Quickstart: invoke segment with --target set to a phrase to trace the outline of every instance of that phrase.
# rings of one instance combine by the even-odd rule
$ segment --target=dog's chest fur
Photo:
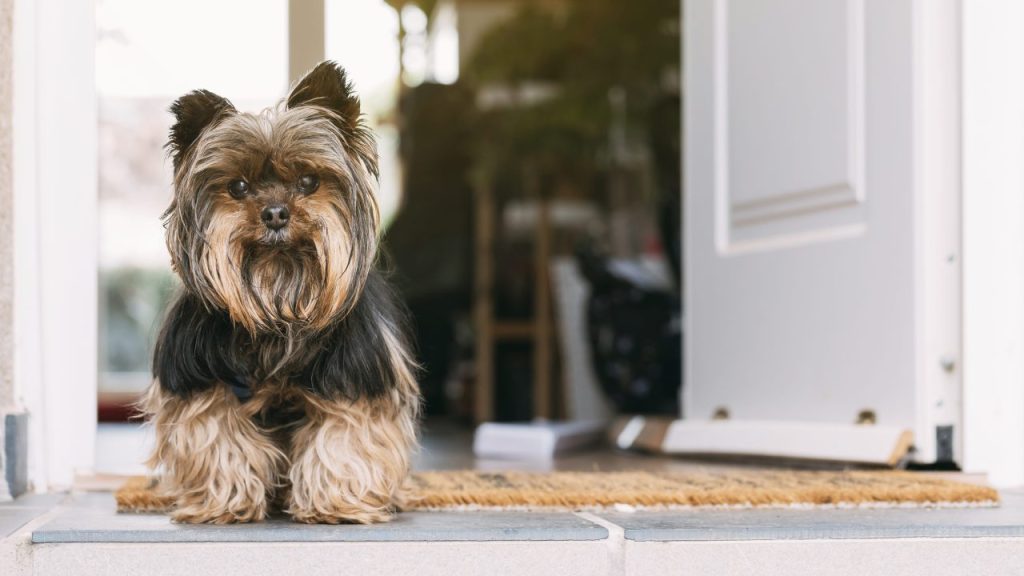
[[[233,321],[226,312],[208,307],[195,296],[184,291],[172,305],[157,343],[154,358],[154,373],[165,389],[178,396],[187,396],[215,385],[228,385],[242,401],[260,393],[263,388],[278,390],[294,387],[324,398],[344,397],[352,400],[377,397],[394,387],[392,366],[395,352],[389,330],[398,328],[396,319],[401,316],[385,282],[376,271],[370,275],[358,303],[349,314],[325,330],[314,333],[269,333],[254,335]]]

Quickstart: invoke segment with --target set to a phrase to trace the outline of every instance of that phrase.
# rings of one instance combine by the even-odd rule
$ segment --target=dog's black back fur
[[[324,398],[343,397],[352,400],[378,397],[398,385],[399,376],[386,344],[384,327],[390,325],[399,339],[406,334],[406,314],[379,271],[374,270],[369,276],[361,296],[351,312],[328,329],[318,334],[300,335],[289,344],[286,336],[274,334],[253,335],[233,322],[223,310],[207,309],[198,297],[183,290],[169,310],[155,348],[153,372],[164,390],[178,396],[186,396],[222,383],[235,387],[255,387],[269,379],[280,379],[305,388]],[[299,349],[289,355],[285,351],[290,347]],[[408,342],[402,342],[404,350],[408,348]]]

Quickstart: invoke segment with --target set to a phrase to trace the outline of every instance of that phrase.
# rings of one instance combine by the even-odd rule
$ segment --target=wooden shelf
[[[492,326],[492,337],[496,340],[528,340],[533,339],[536,335],[536,323],[532,320],[525,320],[521,321],[495,321]]]
[[[500,320],[494,317],[494,249],[496,237],[497,203],[494,197],[493,184],[488,178],[479,178],[475,187],[475,268],[473,312],[476,342],[476,382],[474,408],[474,419],[479,423],[492,420],[494,413],[495,360],[494,347],[499,340],[518,340],[533,342],[533,415],[536,419],[553,417],[551,402],[553,352],[551,344],[554,332],[548,264],[551,254],[550,203],[539,194],[535,183],[528,192],[529,197],[538,199],[538,215],[534,241],[534,304],[533,317],[525,320]]]

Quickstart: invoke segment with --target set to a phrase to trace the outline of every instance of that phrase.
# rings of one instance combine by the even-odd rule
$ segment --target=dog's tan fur
[[[283,484],[282,475],[287,459],[285,453],[253,421],[250,411],[257,406],[240,404],[226,386],[214,386],[209,391],[184,399],[163,393],[158,385],[151,385],[141,407],[148,416],[155,432],[155,446],[147,463],[154,468],[162,467],[161,491],[175,501],[174,520],[182,522],[224,523],[258,521],[266,517],[270,501]]]
[[[296,431],[292,448],[289,476],[291,487],[287,502],[287,512],[299,522],[336,524],[342,522],[367,523],[387,521],[404,500],[404,483],[409,471],[409,454],[415,444],[415,422],[408,410],[398,409],[391,405],[373,405],[366,402],[328,401],[309,395],[307,399],[309,420]]]
[[[156,444],[147,464],[162,472],[159,492],[176,503],[171,518],[180,522],[220,524],[263,520],[273,509],[274,502],[282,502],[284,511],[298,521],[309,523],[367,523],[388,521],[407,499],[405,482],[410,469],[409,456],[417,447],[416,425],[419,405],[416,383],[411,372],[406,372],[406,380],[387,397],[371,400],[324,399],[285,383],[259,386],[252,398],[242,404],[224,384],[185,400],[163,392],[157,382],[150,387],[140,407],[154,428]],[[259,414],[277,405],[296,402],[304,407],[306,417],[296,430],[263,429],[254,422]],[[399,346],[390,349],[404,365],[408,360]]]

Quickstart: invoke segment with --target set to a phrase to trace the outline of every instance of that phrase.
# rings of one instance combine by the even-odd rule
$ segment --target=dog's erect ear
[[[334,113],[341,122],[341,128],[346,132],[351,132],[359,127],[360,111],[360,103],[344,70],[333,61],[324,61],[318,65],[296,84],[287,99],[287,108],[294,108],[305,105],[322,107]]]
[[[167,147],[171,154],[175,171],[179,167],[181,160],[191,145],[197,140],[204,129],[226,114],[235,113],[235,108],[228,100],[207,90],[196,90],[181,97],[171,105],[170,112],[175,115],[176,120],[170,131],[170,135]]]

